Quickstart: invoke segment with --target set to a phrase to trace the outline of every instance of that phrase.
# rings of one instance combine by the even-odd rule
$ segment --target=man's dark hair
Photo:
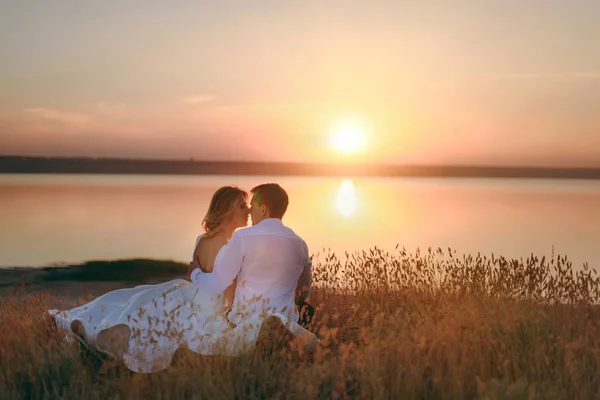
[[[270,217],[282,219],[288,207],[289,201],[287,193],[282,187],[275,183],[265,183],[252,188],[251,193],[254,194],[253,200],[260,206],[264,204],[270,211]]]

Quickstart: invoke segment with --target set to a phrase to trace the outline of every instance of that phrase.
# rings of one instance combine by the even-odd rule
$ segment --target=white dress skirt
[[[169,366],[176,350],[183,347],[202,355],[213,355],[238,356],[249,350],[256,343],[263,321],[269,316],[276,316],[289,331],[309,349],[315,347],[319,342],[315,335],[287,317],[276,313],[268,315],[250,315],[239,324],[235,326],[228,321],[223,309],[224,295],[212,295],[202,291],[194,284],[186,280],[177,279],[163,283],[152,285],[141,285],[133,288],[111,291],[82,306],[67,310],[50,310],[58,329],[64,332],[73,333],[73,326],[83,327],[80,337],[93,349],[121,358],[126,366],[134,372],[143,373],[156,372]],[[126,350],[121,354],[116,354],[104,345],[104,340],[100,340],[114,327],[128,331]]]

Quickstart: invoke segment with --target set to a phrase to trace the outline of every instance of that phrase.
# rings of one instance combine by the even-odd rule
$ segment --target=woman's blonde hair
[[[233,212],[236,207],[242,202],[248,202],[248,194],[244,190],[231,186],[226,186],[218,189],[214,194],[212,198],[207,212],[202,222],[202,226],[206,233],[206,237],[210,237],[217,233],[221,224],[227,220]]]

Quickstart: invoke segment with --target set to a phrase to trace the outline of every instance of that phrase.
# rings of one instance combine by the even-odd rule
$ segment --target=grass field
[[[310,300],[317,310],[317,317],[311,328],[323,341],[314,354],[304,354],[294,343],[267,356],[261,351],[233,359],[194,356],[182,352],[169,369],[153,375],[135,375],[110,360],[102,360],[53,334],[41,315],[57,298],[42,292],[28,293],[26,287],[5,294],[0,301],[0,398],[115,399],[242,398],[308,399],[592,399],[600,397],[600,282],[596,271],[585,268],[575,270],[566,258],[559,256],[518,260],[479,256],[458,257],[450,250],[432,250],[410,254],[402,249],[390,254],[377,249],[341,256],[322,254],[314,269],[314,290]],[[160,274],[160,263],[146,269],[144,260],[119,262],[111,279],[120,279],[119,271],[131,282],[136,282],[136,271]],[[101,263],[79,268],[76,276],[62,271],[85,286],[87,280],[98,279],[97,270],[106,271],[107,266]],[[172,265],[170,274],[185,271],[185,265]]]

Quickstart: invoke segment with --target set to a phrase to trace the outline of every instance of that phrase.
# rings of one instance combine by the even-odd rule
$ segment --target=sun
[[[363,126],[357,121],[351,120],[339,121],[333,128],[330,139],[330,143],[333,149],[345,153],[355,153],[364,149],[366,142],[366,137]]]

